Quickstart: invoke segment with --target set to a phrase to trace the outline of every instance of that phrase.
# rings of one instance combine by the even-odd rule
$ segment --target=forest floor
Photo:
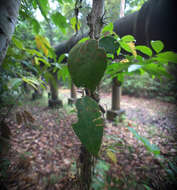
[[[161,189],[175,189],[172,179],[176,180],[175,172],[168,162],[173,163],[177,160],[177,132],[177,109],[176,105],[152,99],[147,99],[122,96],[121,103],[121,108],[125,110],[125,116],[121,117],[121,120],[117,119],[114,123],[106,121],[106,126],[104,130],[104,136],[102,146],[100,153],[100,159],[97,160],[96,171],[97,175],[94,177],[93,186],[95,190],[148,190],[154,187]],[[76,163],[79,157],[80,149],[80,142],[72,129],[72,123],[77,122],[76,113],[73,112],[73,107],[67,105],[67,99],[70,95],[69,90],[64,89],[60,91],[60,98],[64,103],[64,108],[60,109],[49,109],[47,106],[47,97],[46,95],[41,99],[32,102],[28,97],[23,104],[14,110],[12,115],[6,121],[11,131],[11,148],[6,160],[10,160],[10,168],[4,173],[8,174],[8,178],[1,178],[0,183],[1,187],[0,189],[17,190],[70,190],[74,189],[72,185],[76,182],[76,172],[77,170]],[[128,127],[134,128],[138,134],[147,138],[153,144],[157,145],[160,150],[161,157],[156,158],[149,152],[141,142],[137,140],[128,129]],[[21,124],[17,124],[15,116],[16,112],[23,112],[24,110],[28,111],[35,119],[34,123],[27,122]],[[111,101],[111,94],[105,93],[101,93],[101,104],[106,110],[110,109]],[[171,179],[165,170],[166,168],[171,172]],[[109,153],[113,150],[114,154]]]

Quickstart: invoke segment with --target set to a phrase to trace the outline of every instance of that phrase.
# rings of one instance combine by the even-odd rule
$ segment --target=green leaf
[[[136,139],[142,142],[147,150],[157,156],[158,155],[160,155],[160,150],[156,145],[152,144],[147,140],[149,139],[146,139],[146,138],[139,135],[136,131],[137,130],[135,130],[132,128],[128,127],[129,131],[132,132]]]
[[[68,3],[72,3],[73,0],[63,0]]]
[[[108,25],[104,26],[104,28],[103,28],[101,33],[104,34],[105,32],[109,32],[112,33],[113,31],[113,27],[114,29],[113,24],[111,21]]]
[[[85,42],[91,38],[87,37],[84,37],[86,38],[82,38],[78,43],[82,43]]]
[[[98,47],[98,42],[95,40],[89,40],[84,43],[81,43],[74,46],[69,53],[68,64],[69,71],[71,75],[73,81],[77,87],[85,87],[93,91],[97,88],[96,87],[99,83],[103,75],[107,65],[107,61],[106,54],[104,50],[104,49]]]
[[[61,4],[63,4],[63,0],[56,0]]]
[[[40,57],[43,57],[42,53],[41,53],[38,51],[34,49],[25,49],[26,52],[32,55],[36,55]]]
[[[23,43],[19,40],[17,38],[13,37],[12,40],[16,46],[17,48],[22,49],[23,49]]]
[[[135,41],[135,38],[131,35],[126,35],[122,37],[121,40],[125,42],[131,42]]]
[[[151,45],[152,47],[155,51],[157,53],[161,52],[164,48],[164,45],[162,41],[156,40],[158,41],[151,41]]]
[[[168,62],[177,63],[177,53],[170,51],[166,51],[168,52],[165,52],[157,54],[155,58],[153,59],[155,60],[163,62]]]
[[[115,38],[111,36],[108,36],[104,37],[99,40],[99,47],[104,48],[106,52],[106,53],[110,53],[114,54],[117,50],[119,48],[119,44]]]
[[[47,14],[49,10],[50,9],[48,0],[38,0],[37,2],[40,10],[42,14],[44,17],[45,19],[47,16]]]
[[[101,115],[100,109],[98,105],[94,100],[87,96],[77,100],[76,105],[76,107],[78,111],[78,122],[75,124],[73,124],[73,128],[75,133],[78,137],[87,150],[95,156],[97,156],[100,149],[101,144],[102,140],[104,124],[103,118],[102,120]]]
[[[142,53],[149,56],[150,58],[152,55],[152,51],[149,47],[141,45],[137,45],[139,46],[136,46],[136,50],[138,50]]]
[[[20,78],[11,78],[9,82],[8,83],[8,88],[11,89],[15,90],[16,89],[22,84],[22,79]]]
[[[132,51],[130,47],[127,43],[123,41],[119,41],[121,48],[122,48],[126,51],[130,53],[132,53]]]
[[[71,25],[74,31],[76,32],[76,17],[72,17],[70,20]],[[81,24],[79,20],[77,24],[77,29],[80,30],[80,26]]]
[[[154,63],[150,64],[149,64],[142,66],[142,69],[148,73],[148,74],[158,76],[156,77],[167,76],[165,77],[171,78],[172,77],[167,71],[165,68],[156,64],[152,64]]]
[[[52,13],[51,17],[55,25],[59,27],[65,35],[66,32],[66,29],[65,29],[68,25],[66,21],[66,17],[65,17],[60,13],[58,12],[53,14]]]
[[[36,19],[32,18],[31,17],[30,21],[33,27],[34,32],[37,34],[38,34],[41,28],[40,24],[39,23]]]
[[[64,82],[65,82],[67,78],[69,81],[70,79],[70,75],[68,70],[68,66],[66,65],[61,65],[61,69],[58,71],[57,75],[58,81],[61,77]]]
[[[65,59],[66,55],[65,54],[61,54],[63,55],[59,55],[61,56],[59,57],[57,62],[60,63]]]

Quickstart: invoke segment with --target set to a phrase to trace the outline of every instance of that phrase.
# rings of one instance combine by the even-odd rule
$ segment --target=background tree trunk
[[[124,113],[124,110],[121,110],[120,106],[121,96],[121,82],[118,81],[117,78],[113,78],[112,83],[112,105],[111,110],[108,110],[107,115],[107,119],[113,121],[114,121],[116,117],[122,115],[120,114]],[[119,16],[120,18],[124,16],[125,2],[125,0],[121,0],[120,3],[120,12]]]
[[[1,0],[0,5],[0,65],[1,65],[4,58],[5,58],[6,52],[12,36],[14,32],[16,24],[18,14],[20,6],[21,1],[19,0]]]
[[[49,106],[49,107],[54,108],[58,108],[63,106],[63,104],[61,100],[59,100],[58,95],[58,85],[57,80],[58,82],[57,77],[57,73],[56,73],[52,75],[54,76],[53,77],[49,79],[49,83],[51,95],[51,100],[50,98],[48,102]]]
[[[114,32],[121,37],[128,34],[133,35],[136,39],[136,44],[143,45],[143,44],[148,45],[151,40],[162,40],[165,45],[165,50],[169,50],[177,52],[177,24],[176,20],[177,16],[177,11],[176,1],[174,0],[166,1],[168,0],[149,0],[144,4],[140,10],[131,14],[121,18],[114,22]],[[60,44],[55,47],[56,53],[57,55],[61,55],[63,53],[68,53],[73,46],[82,38],[88,36],[88,32],[84,34],[80,34],[72,36],[69,40]]]

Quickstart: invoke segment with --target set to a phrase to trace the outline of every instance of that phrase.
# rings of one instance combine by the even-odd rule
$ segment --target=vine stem
[[[82,144],[81,146],[81,150],[79,160],[79,169],[80,167],[79,174],[79,178],[80,190],[90,190],[91,186],[92,178],[94,173],[95,157],[89,152],[87,150]],[[104,0],[93,0],[91,12],[88,14],[87,19],[87,23],[90,29],[89,35],[91,39],[96,39],[96,40],[100,38],[101,29],[102,29],[104,22],[103,24],[104,8]],[[97,102],[99,102],[99,97],[98,99],[95,92],[91,92],[87,89],[85,89],[86,95],[92,98]]]

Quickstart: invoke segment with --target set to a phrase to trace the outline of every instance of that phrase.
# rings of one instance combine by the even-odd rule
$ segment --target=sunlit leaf
[[[127,42],[121,41],[119,42],[121,47],[122,48],[126,51],[132,53],[132,51],[130,47]]]
[[[162,41],[156,40],[158,41],[151,41],[151,45],[152,47],[155,51],[157,53],[161,52],[164,48],[164,45]]]
[[[165,52],[157,54],[155,58],[153,59],[155,60],[163,62],[168,62],[177,63],[177,53],[170,51],[166,51],[168,52]]]
[[[39,33],[41,27],[39,23],[36,19],[32,18],[31,17],[30,21],[33,27],[34,32],[37,34]]]
[[[44,56],[38,51],[34,49],[25,49],[26,52],[32,55],[36,55],[40,57]]]
[[[78,43],[82,43],[90,39],[89,37],[84,37],[86,38],[82,38]]]
[[[15,44],[17,48],[22,49],[23,49],[23,43],[19,40],[17,38],[13,37],[12,40]]]
[[[136,45],[136,50],[138,50],[142,53],[149,56],[150,58],[152,55],[152,51],[149,47],[142,45],[138,45],[137,47]]]
[[[131,35],[126,35],[122,37],[121,40],[125,42],[134,42],[135,40],[135,38]]]
[[[60,63],[65,59],[66,55],[65,54],[61,54],[63,55],[59,55],[61,56],[59,57],[57,62]]]
[[[48,40],[44,37],[40,35],[36,35],[35,38],[36,44],[38,49],[44,51],[42,52],[46,55],[44,56],[48,56],[48,53],[49,51],[47,47],[50,47],[50,44]]]
[[[102,30],[102,34],[106,33],[104,32],[109,32],[111,34],[113,31],[113,23],[111,22],[105,26],[104,27]]]
[[[142,65],[142,69],[151,75],[154,75],[158,77],[165,76],[169,78],[173,77],[167,72],[167,70],[165,68],[156,64],[148,64],[143,66]]]
[[[37,2],[40,10],[43,16],[46,18],[49,10],[50,10],[49,4],[48,0],[38,0]]]
[[[74,31],[76,32],[76,17],[72,17],[70,20],[71,25]],[[79,20],[78,21],[77,26],[77,30],[81,30],[80,29],[81,24]]]
[[[68,25],[66,21],[66,17],[64,17],[61,13],[58,12],[53,14],[52,13],[51,17],[56,26],[57,26],[61,29],[64,34],[66,33],[66,28]]]

